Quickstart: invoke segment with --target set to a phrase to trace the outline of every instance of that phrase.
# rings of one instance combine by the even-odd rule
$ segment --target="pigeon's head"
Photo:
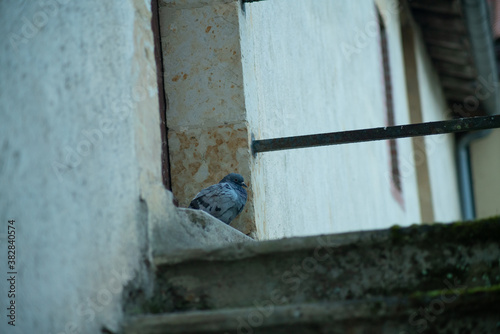
[[[240,186],[247,187],[248,187],[244,182],[244,177],[239,174],[235,173],[231,173],[227,175],[219,182],[221,183],[228,182],[233,183]]]

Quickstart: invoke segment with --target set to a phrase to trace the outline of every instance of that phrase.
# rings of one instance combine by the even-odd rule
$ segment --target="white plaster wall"
[[[249,126],[256,139],[386,126],[382,80],[382,67],[375,6],[372,0],[354,1],[328,1],[275,0],[246,5],[240,19],[245,97]],[[262,239],[389,227],[394,224],[406,225],[420,221],[415,174],[412,170],[403,179],[404,210],[395,200],[390,190],[388,144],[384,141],[341,146],[295,150],[259,154],[255,159],[252,176],[258,237]],[[403,124],[409,122],[405,93],[398,10],[384,1],[380,1],[381,10],[389,12],[386,23],[389,39],[396,123]],[[412,157],[411,140],[398,140],[401,157]],[[349,54],[349,48],[356,51]]]
[[[427,157],[433,202],[434,216],[435,221],[444,222],[448,222],[461,219],[461,213],[458,182],[455,159],[455,144],[454,135],[449,134],[447,135],[438,135],[425,137]],[[420,33],[416,33],[415,45],[421,103],[423,122],[428,122],[444,120],[451,118],[451,114],[444,97],[437,72],[430,59],[422,39]]]
[[[0,226],[2,257],[1,262],[0,304],[2,311],[0,333],[100,333],[103,326],[117,332],[122,315],[121,304],[123,287],[132,281],[138,286],[147,286],[148,278],[144,262],[147,258],[147,220],[152,204],[149,198],[152,187],[161,186],[159,114],[149,1],[117,0],[68,1],[0,1],[0,124],[0,144],[2,151],[0,162]],[[6,235],[8,219],[16,219],[17,290],[16,294],[17,316],[15,327],[8,326],[6,316],[7,291],[6,282]]]

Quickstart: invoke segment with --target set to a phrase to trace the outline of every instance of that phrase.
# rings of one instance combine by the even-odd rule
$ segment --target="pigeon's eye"
[[[235,182],[238,182],[238,179],[234,179]]]

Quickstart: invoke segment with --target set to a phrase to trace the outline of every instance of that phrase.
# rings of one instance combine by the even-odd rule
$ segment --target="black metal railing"
[[[252,141],[252,153],[254,154],[273,151],[312,147],[353,143],[401,138],[442,134],[473,131],[496,128],[500,128],[500,115],[484,116],[432,122],[384,127],[356,130],[309,135],[296,136]]]

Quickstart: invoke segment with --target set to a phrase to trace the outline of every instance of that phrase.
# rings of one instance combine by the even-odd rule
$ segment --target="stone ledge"
[[[212,6],[220,4],[225,4],[233,2],[238,2],[238,0],[160,0],[160,6],[164,6],[169,8],[186,9],[197,8],[207,6]]]
[[[438,296],[428,295],[401,297],[375,298],[348,301],[289,305],[268,305],[264,306],[210,311],[199,311],[134,317],[125,326],[125,334],[208,333],[356,333],[414,333],[426,330],[450,333],[498,333],[500,322],[496,308],[500,300],[500,294],[498,290],[489,292],[481,291],[465,291],[452,302],[445,303]]]
[[[400,245],[408,243],[423,245],[427,244],[431,245],[435,242],[450,242],[469,244],[478,241],[493,241],[500,240],[500,216],[473,222],[460,222],[448,224],[418,225],[402,228],[396,225],[389,229],[314,236],[306,237],[296,237],[265,241],[244,245],[234,244],[219,248],[188,250],[180,252],[174,257],[156,257],[155,262],[159,265],[173,265],[181,262],[202,261],[235,261],[263,255],[296,251],[314,250],[319,247],[335,248],[352,244],[362,244],[366,246],[384,243],[391,245]]]
[[[178,249],[177,251],[168,249],[164,252],[161,250],[155,250],[154,255],[154,259],[169,259],[174,262],[179,260],[178,258],[180,254],[195,252],[199,252],[201,249],[208,250],[222,247],[237,243],[253,242],[254,240],[232,227],[213,217],[204,211],[185,208],[177,208],[178,221],[179,227],[176,234],[184,240],[190,241],[183,243],[187,244],[186,249]],[[173,242],[170,238],[164,241]]]
[[[157,294],[171,302],[158,308],[159,312],[237,308],[272,302],[279,305],[350,300],[388,296],[401,296],[463,287],[467,289],[486,288],[500,284],[500,226],[499,217],[484,221],[467,223],[425,225],[385,230],[313,237],[297,238],[241,244],[233,244],[223,248],[208,250],[189,250],[170,257],[157,257]]]
[[[202,235],[207,235],[211,240],[211,248],[225,246],[229,246],[236,243],[242,243],[252,241],[254,240],[231,226],[226,224],[203,211],[186,208],[178,208],[179,213],[186,216],[191,223],[193,228],[190,232],[191,234]]]

